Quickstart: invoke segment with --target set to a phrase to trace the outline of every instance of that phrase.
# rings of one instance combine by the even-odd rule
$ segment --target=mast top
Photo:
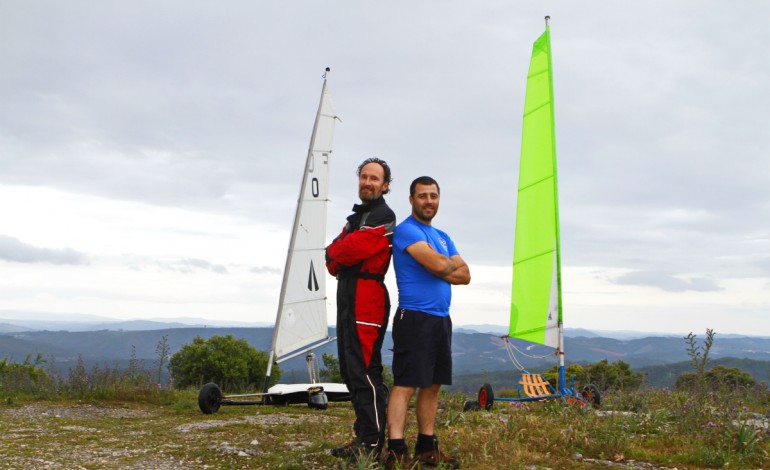
[[[550,15],[546,15],[544,19],[545,19],[546,26],[549,26]]]
[[[330,72],[330,68],[326,66],[324,74],[323,73],[322,78],[326,78],[328,73]]]

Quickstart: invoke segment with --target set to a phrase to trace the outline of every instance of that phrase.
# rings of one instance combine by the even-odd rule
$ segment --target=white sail
[[[278,363],[313,347],[335,339],[329,337],[326,308],[325,241],[328,198],[329,169],[335,120],[331,97],[324,78],[320,102],[311,138],[285,267],[273,337],[271,354]]]

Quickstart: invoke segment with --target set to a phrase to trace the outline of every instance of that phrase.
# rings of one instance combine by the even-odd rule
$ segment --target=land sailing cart
[[[523,122],[516,218],[509,333],[502,338],[513,364],[521,371],[518,397],[504,398],[495,396],[491,385],[485,384],[479,389],[477,402],[466,402],[466,409],[483,408],[489,410],[495,401],[535,401],[551,399],[562,399],[575,406],[600,405],[600,395],[597,386],[589,384],[579,390],[574,387],[574,377],[568,386],[565,379],[563,319],[562,313],[561,262],[553,83],[549,17],[546,17],[546,30],[534,43],[528,75]],[[555,388],[540,375],[527,372],[516,357],[516,353],[528,355],[510,340],[516,339],[555,350],[558,361],[558,382]]]
[[[326,67],[319,106],[316,115],[307,156],[287,255],[268,364],[262,392],[237,395],[224,395],[218,385],[213,383],[205,384],[199,392],[198,401],[200,410],[206,414],[216,413],[222,405],[250,405],[306,403],[313,409],[326,409],[329,401],[349,401],[350,394],[345,384],[320,382],[318,361],[312,350],[337,339],[329,334],[326,306],[325,243],[328,197],[329,166],[332,153],[332,143],[336,117],[327,85],[328,68]],[[309,383],[269,385],[273,363],[279,363],[306,353]]]

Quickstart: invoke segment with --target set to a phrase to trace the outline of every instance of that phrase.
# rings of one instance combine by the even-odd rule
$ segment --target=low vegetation
[[[348,403],[333,403],[323,412],[302,405],[222,407],[217,414],[204,415],[197,409],[197,387],[157,387],[157,366],[146,370],[139,363],[122,371],[111,367],[72,369],[67,379],[50,375],[44,358],[27,357],[21,364],[0,360],[0,439],[0,456],[6,468],[248,468],[284,469],[329,468],[340,464],[328,451],[351,437],[352,409]],[[670,389],[651,389],[641,384],[631,387],[626,380],[603,388],[601,409],[572,407],[557,399],[545,402],[495,402],[490,411],[462,412],[464,402],[476,398],[464,393],[443,393],[436,422],[442,450],[461,459],[464,468],[533,469],[616,468],[767,468],[770,461],[770,393],[765,385],[727,371],[716,372],[708,366],[708,351],[713,341],[713,331],[701,346],[695,337],[686,345],[693,354],[692,375]],[[621,365],[612,374],[612,364],[601,364],[592,372],[607,371],[606,379],[618,375],[634,380],[635,374]],[[413,445],[416,426],[411,412],[408,434]],[[374,462],[363,462],[353,468],[377,468]]]

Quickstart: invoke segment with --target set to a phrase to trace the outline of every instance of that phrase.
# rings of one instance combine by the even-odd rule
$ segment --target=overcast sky
[[[221,1],[0,1],[0,318],[94,315],[117,318],[192,318],[247,322],[274,322],[291,223],[325,67],[331,67],[329,86],[338,116],[332,161],[328,236],[337,234],[357,197],[355,167],[366,157],[377,156],[390,162],[395,177],[388,200],[400,220],[409,215],[408,187],[413,178],[427,173],[441,183],[443,201],[434,225],[450,233],[471,268],[472,284],[455,288],[452,310],[455,325],[508,322],[518,163],[525,84],[532,43],[544,30],[544,15],[552,17],[562,236],[565,327],[703,334],[708,327],[722,333],[770,335],[770,173],[768,117],[770,106],[769,3],[761,1],[563,1],[517,2],[507,1]],[[334,324],[334,280],[330,280],[329,314]],[[395,304],[395,281],[388,281]]]

